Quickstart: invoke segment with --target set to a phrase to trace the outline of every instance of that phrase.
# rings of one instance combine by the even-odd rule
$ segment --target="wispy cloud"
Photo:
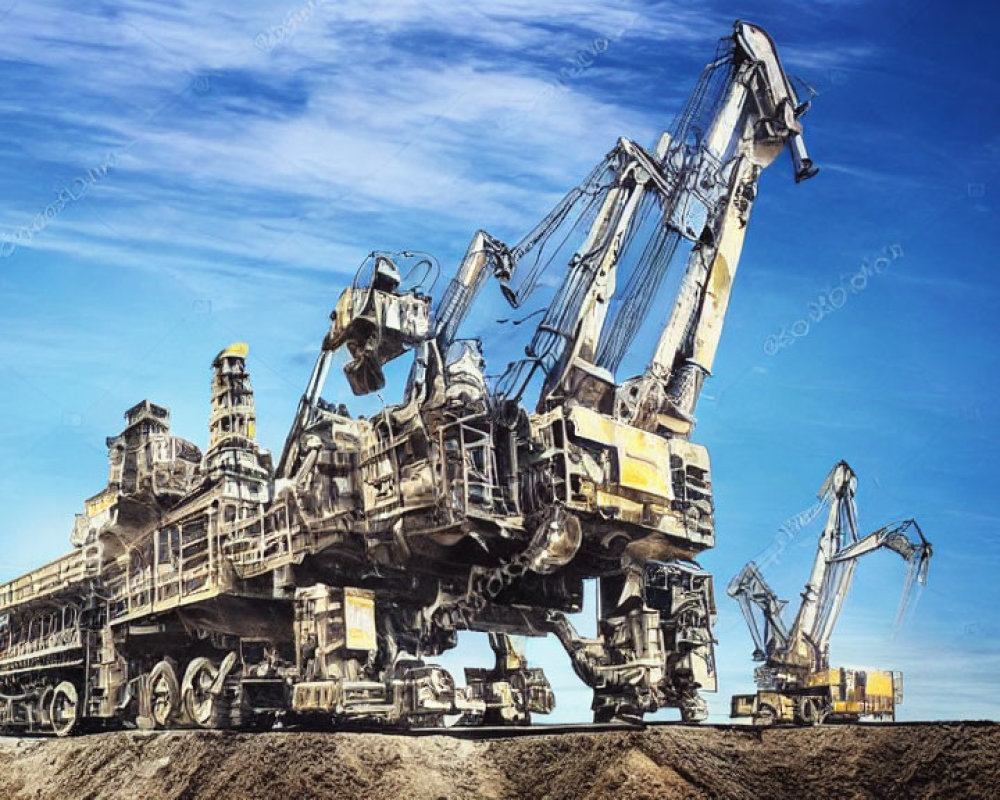
[[[793,72],[797,70],[806,70],[821,74],[833,70],[848,72],[866,68],[879,53],[878,49],[872,44],[861,43],[822,47],[795,45],[782,45],[780,49],[781,56],[787,69]],[[831,82],[835,85],[842,80],[846,82],[849,78],[845,75],[841,80],[833,76]],[[824,75],[828,79],[832,78],[828,75]]]
[[[313,249],[290,238],[318,239],[324,246],[360,214],[432,214],[450,230],[473,229],[472,218],[516,233],[545,210],[623,131],[648,140],[657,130],[644,109],[628,109],[589,93],[585,80],[552,91],[553,76],[544,65],[591,37],[619,33],[635,23],[638,12],[627,2],[599,5],[562,1],[542,10],[519,1],[471,8],[417,3],[318,3],[281,45],[262,52],[253,39],[295,11],[252,6],[239,16],[186,3],[168,9],[145,2],[129,2],[103,14],[33,5],[19,8],[9,56],[27,75],[4,109],[22,130],[32,127],[58,132],[32,141],[22,160],[71,177],[82,165],[114,157],[116,176],[90,198],[89,209],[75,209],[17,246],[73,252],[98,259],[165,245],[168,262],[183,248],[213,263],[219,256],[282,259],[287,249]],[[22,174],[20,190],[0,210],[9,238],[52,204],[53,197]],[[65,92],[43,109],[30,101],[57,82]],[[501,124],[521,117],[514,136],[502,137]],[[449,38],[447,58],[434,44]],[[669,18],[657,9],[649,16],[664,22]],[[515,50],[529,57],[510,59]]]

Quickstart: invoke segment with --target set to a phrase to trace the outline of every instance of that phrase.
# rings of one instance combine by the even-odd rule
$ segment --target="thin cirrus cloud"
[[[26,4],[11,10],[17,36],[11,37],[8,57],[24,74],[6,107],[21,131],[53,131],[20,142],[29,161],[48,167],[54,187],[27,186],[0,206],[0,220],[9,235],[30,224],[58,191],[113,154],[116,167],[86,200],[69,208],[21,247],[65,249],[103,259],[126,248],[167,244],[167,257],[201,252],[191,268],[217,263],[217,256],[278,260],[291,253],[305,266],[321,267],[316,245],[336,243],[338,225],[349,227],[363,214],[401,217],[432,214],[440,233],[467,239],[472,218],[512,239],[532,223],[623,133],[648,143],[668,121],[665,107],[622,105],[614,94],[599,92],[602,72],[620,82],[641,65],[628,60],[635,49],[660,40],[699,63],[728,21],[705,4],[682,8],[624,0],[602,4],[562,1],[541,7],[519,0],[464,5],[411,2],[307,2],[280,9],[252,4],[237,13],[187,4],[122,3],[103,13]],[[859,54],[829,49],[824,66]],[[189,198],[162,215],[163,200],[172,196]],[[170,236],[148,218],[171,217]],[[582,51],[586,68],[565,68]],[[262,33],[274,46],[260,47]]]
[[[115,169],[86,202],[103,206],[107,238],[129,241],[129,224],[112,211],[117,203],[133,212],[155,204],[171,191],[205,192],[200,209],[187,204],[185,211],[197,217],[226,213],[225,199],[244,198],[243,216],[274,207],[267,197],[278,196],[297,236],[305,234],[301,220],[324,219],[346,206],[353,214],[384,208],[430,211],[452,219],[472,214],[504,224],[520,223],[512,163],[528,148],[535,153],[529,175],[536,195],[552,201],[596,156],[613,141],[623,124],[647,138],[654,130],[644,116],[588,94],[583,80],[572,86],[560,85],[542,69],[531,73],[499,66],[495,26],[508,38],[523,28],[522,43],[545,37],[544,31],[503,22],[504,7],[490,8],[497,26],[478,25],[466,58],[453,58],[447,69],[423,66],[425,54],[399,50],[393,59],[365,58],[364,37],[337,35],[338,25],[391,33],[411,22],[417,8],[384,4],[365,17],[358,6],[319,4],[313,18],[302,22],[286,46],[266,55],[253,47],[253,32],[273,19],[268,13],[247,14],[234,37],[231,18],[214,12],[194,18],[134,3],[105,18],[70,10],[57,28],[68,33],[55,39],[53,9],[25,9],[11,55],[26,76],[5,108],[22,132],[48,128],[54,134],[21,141],[27,159],[49,168],[56,191],[75,182],[81,172],[115,154]],[[8,232],[28,224],[50,198],[44,188],[27,186],[1,209]],[[614,8],[606,21],[593,13],[577,15],[576,25],[621,30],[630,18]],[[61,225],[63,242],[74,231],[60,218],[20,247],[57,248],[55,240],[45,243]],[[454,11],[420,20],[425,36],[455,22]],[[85,256],[87,243],[99,242],[102,225],[94,223],[77,253]],[[497,122],[516,135],[516,145],[496,136]],[[199,226],[177,225],[174,244],[189,231]],[[42,107],[28,101],[39,95],[51,100]],[[82,217],[75,207],[59,217]],[[590,137],[579,145],[582,128]]]

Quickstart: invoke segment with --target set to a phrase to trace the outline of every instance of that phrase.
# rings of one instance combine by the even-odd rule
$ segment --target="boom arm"
[[[630,228],[644,194],[644,184],[651,178],[634,158],[629,158],[620,170],[614,185],[608,192],[584,243],[572,257],[564,286],[568,289],[582,281],[587,287],[575,321],[571,323],[574,330],[560,358],[548,374],[539,399],[539,409],[543,409],[551,397],[572,395],[571,377],[576,368],[582,368],[585,373],[593,370],[597,348],[608,310],[610,297],[615,293],[617,266]],[[540,332],[547,333],[546,327],[552,327],[547,314],[540,327]],[[565,293],[561,291],[555,302],[559,308],[565,298]],[[623,139],[618,146],[624,152],[629,151]],[[614,381],[610,373],[605,379],[609,384]]]
[[[697,170],[703,179],[712,179],[724,189],[710,214],[689,259],[676,302],[644,374],[627,382],[618,393],[615,411],[619,417],[646,429],[688,436],[693,425],[693,414],[704,378],[711,373],[757,188],[759,172],[773,161],[787,143],[791,152],[797,183],[817,173],[806,151],[798,118],[806,108],[800,104],[784,72],[772,40],[763,30],[746,22],[737,22],[734,33],[734,76],[704,141],[701,159],[718,167]],[[687,143],[665,136],[658,149],[668,164]]]
[[[933,550],[914,518],[885,526],[836,554],[831,560],[832,563],[856,560],[862,556],[881,548],[886,548],[900,555],[908,565],[907,572],[897,614],[897,623],[901,621],[910,599],[915,584],[925,585]],[[905,535],[910,528],[914,529],[919,537],[919,541],[913,541]]]
[[[787,645],[788,633],[781,616],[783,608],[787,605],[786,601],[780,600],[764,579],[755,562],[749,562],[731,582],[727,588],[727,593],[738,602],[755,643],[754,660],[763,661],[767,659],[767,654]],[[755,610],[762,616],[762,620],[758,620]]]
[[[538,250],[534,264],[516,288],[504,292],[516,307],[539,285],[540,270],[546,269],[572,234],[584,233],[526,351],[527,359],[513,363],[498,383],[497,397],[519,399],[538,368],[546,375],[535,406],[541,412],[559,405],[583,405],[649,430],[688,434],[701,378],[712,366],[760,170],[771,163],[788,144],[799,181],[816,173],[803,145],[798,117],[804,110],[783,71],[771,39],[758,27],[739,21],[717,58],[707,67],[684,112],[651,153],[623,138],[583,184],[573,190],[525,241]],[[647,372],[618,389],[614,372],[640,329],[681,238],[694,244],[685,278],[657,352]],[[665,410],[679,407],[689,409],[673,415],[680,423],[659,424]],[[511,250],[511,274],[524,253],[520,244]],[[565,238],[551,236],[564,225],[571,226]],[[693,370],[698,371],[693,392],[687,390]],[[668,404],[668,390],[680,399]],[[559,244],[546,251],[550,237]]]
[[[316,361],[305,391],[300,399],[295,416],[286,439],[275,473],[276,478],[290,478],[293,463],[297,452],[299,437],[315,418],[322,400],[322,393],[335,350],[323,346]]]
[[[450,282],[445,293],[434,312],[433,334],[437,342],[438,350],[444,357],[449,346],[454,340],[461,325],[484,283],[490,269],[503,283],[509,278],[512,270],[512,258],[507,246],[480,229],[474,236],[454,278]]]
[[[856,475],[846,462],[840,461],[830,472],[820,489],[820,496],[829,496],[832,501],[825,526],[820,536],[810,576],[802,595],[802,603],[790,633],[790,648],[802,649],[807,641],[820,653],[823,647],[816,637],[817,629],[826,628],[831,617],[835,620],[853,576],[855,561],[846,562],[840,567],[830,569],[831,560],[844,546],[845,537],[851,542],[857,542],[857,513],[854,497],[857,486]]]

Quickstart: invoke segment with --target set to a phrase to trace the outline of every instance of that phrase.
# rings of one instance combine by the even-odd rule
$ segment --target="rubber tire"
[[[38,709],[42,717],[40,721],[44,727],[51,726],[51,703],[54,693],[55,687],[49,684],[41,693],[38,703]]]

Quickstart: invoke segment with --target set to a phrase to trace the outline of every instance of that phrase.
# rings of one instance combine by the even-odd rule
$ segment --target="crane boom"
[[[812,645],[819,652],[823,652],[823,645],[818,638],[818,630],[826,628],[831,618],[835,620],[852,579],[855,561],[842,562],[841,566],[831,569],[831,560],[844,546],[845,539],[850,542],[858,541],[857,512],[854,498],[858,479],[847,463],[841,460],[836,464],[822,484],[819,495],[828,498],[830,503],[827,520],[820,537],[809,578],[802,594],[802,603],[790,630],[789,647],[799,651]]]
[[[801,682],[805,674],[829,668],[829,643],[851,583],[856,565],[862,557],[883,548],[896,552],[908,563],[908,570],[900,609],[901,613],[915,583],[925,582],[933,549],[914,520],[910,519],[884,526],[863,538],[859,537],[855,499],[857,476],[845,461],[836,464],[822,484],[818,496],[830,505],[826,522],[819,536],[816,553],[795,619],[786,629],[780,614],[786,605],[765,582],[755,563],[750,561],[731,582],[726,592],[740,604],[755,644],[754,660],[765,661],[765,668],[759,673],[767,686],[773,685],[777,674],[780,682]],[[905,535],[912,528],[918,537],[915,541]],[[763,617],[758,621],[755,611]]]
[[[891,550],[901,556],[907,564],[907,573],[897,613],[897,624],[901,621],[910,599],[913,587],[925,584],[933,549],[924,536],[916,520],[911,518],[903,521],[884,526],[861,540],[843,549],[830,559],[831,563],[853,562],[862,556],[881,548]],[[906,532],[911,528],[916,531],[919,541],[913,541],[906,536]]]
[[[484,283],[490,269],[497,278],[504,281],[509,277],[512,268],[511,255],[507,246],[484,231],[479,229],[474,236],[454,278],[450,282],[435,310],[433,330],[439,352],[443,355],[454,340],[461,325]]]
[[[755,644],[753,659],[757,661],[765,661],[767,652],[778,646],[784,646],[788,638],[787,629],[780,615],[787,602],[779,599],[763,577],[756,563],[751,561],[732,580],[727,588],[727,594],[737,600],[739,604]],[[755,610],[761,612],[762,620],[758,621]]]
[[[535,404],[539,414],[561,404],[594,406],[624,422],[671,435],[690,432],[690,416],[683,411],[673,425],[656,424],[667,404],[668,391],[679,397],[672,405],[693,409],[701,379],[693,393],[687,390],[693,369],[708,374],[715,356],[759,175],[788,145],[799,181],[817,173],[804,147],[799,119],[804,110],[784,73],[771,38],[759,27],[738,20],[715,60],[709,64],[687,107],[650,153],[624,137],[582,185],[573,190],[535,232],[533,245],[570,219],[586,229],[526,350],[528,359],[511,365],[500,385],[517,384],[502,393],[520,397],[524,386],[538,367],[546,374]],[[647,372],[619,389],[614,374],[646,315],[681,238],[693,246],[679,294]],[[515,307],[538,285],[537,272],[531,271],[505,294]],[[513,277],[520,248],[512,248],[512,264],[502,284]],[[630,270],[628,281],[619,281],[622,269]]]
[[[733,72],[700,151],[701,164],[694,171],[715,184],[719,201],[712,206],[688,261],[675,304],[644,373],[625,382],[616,395],[616,415],[636,426],[669,434],[688,436],[694,423],[693,414],[704,378],[711,374],[754,200],[760,171],[774,160],[787,143],[792,156],[796,183],[813,176],[817,171],[806,151],[798,118],[805,111],[782,68],[773,40],[761,28],[739,21],[734,29]],[[687,141],[664,136],[657,150],[668,164],[687,148]]]

